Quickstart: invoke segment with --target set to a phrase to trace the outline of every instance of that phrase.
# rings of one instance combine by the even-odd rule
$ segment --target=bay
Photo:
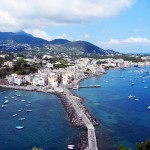
[[[90,85],[99,84],[102,86],[99,88],[82,88],[72,91],[76,94],[84,98],[84,102],[83,102],[86,106],[98,120],[100,122],[100,126],[96,128],[98,144],[99,145],[99,149],[104,150],[116,150],[119,144],[123,144],[128,147],[132,148],[132,150],[136,150],[136,142],[144,141],[148,138],[150,138],[150,110],[148,110],[148,106],[150,106],[150,75],[149,73],[150,67],[145,67],[141,68],[132,68],[117,70],[108,70],[106,74],[101,76],[89,78],[84,80],[80,82],[80,85]],[[128,98],[129,95],[136,96],[132,98]],[[130,84],[134,83],[134,85]]]
[[[68,144],[77,144],[77,140],[78,130],[75,128],[71,127],[68,121],[66,113],[64,110],[58,97],[54,95],[46,93],[35,92],[18,90],[18,91],[7,89],[0,88],[0,104],[2,105],[6,99],[3,97],[8,97],[9,102],[5,108],[0,108],[0,150],[11,150],[9,149],[17,150],[31,150],[35,146],[40,147],[45,150],[66,150]],[[14,128],[18,125],[24,126],[24,130],[17,130]],[[20,121],[17,119],[25,117],[25,120]],[[27,109],[32,110],[32,112],[26,112]],[[11,116],[14,114],[19,114],[15,117]],[[31,102],[31,106],[28,106],[28,102]],[[22,112],[18,112],[21,108]],[[20,101],[24,99],[26,101]]]

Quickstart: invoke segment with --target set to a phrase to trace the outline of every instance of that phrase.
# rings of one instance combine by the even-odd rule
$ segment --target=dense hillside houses
[[[28,66],[27,64],[34,65],[38,63],[39,64],[40,64],[37,71],[32,73],[19,75],[19,74],[13,72],[11,75],[6,76],[7,82],[10,85],[19,85],[19,86],[23,85],[28,86],[28,85],[33,86],[37,86],[42,87],[46,86],[50,88],[51,89],[58,89],[60,84],[61,85],[71,85],[76,84],[79,80],[89,76],[98,75],[105,73],[105,69],[112,68],[124,68],[134,66],[139,66],[150,65],[150,61],[145,61],[145,57],[143,62],[139,62],[137,63],[130,61],[124,61],[123,59],[119,59],[109,58],[103,59],[83,58],[75,59],[73,60],[68,57],[63,58],[59,59],[59,58],[55,60],[51,55],[44,55],[42,60],[35,57],[32,59],[25,59],[16,57],[16,58],[11,61],[5,61],[2,66],[6,66],[12,68],[14,65],[15,60],[19,61],[17,60],[24,59],[20,61],[24,63]],[[60,66],[61,67],[57,67],[55,66]]]

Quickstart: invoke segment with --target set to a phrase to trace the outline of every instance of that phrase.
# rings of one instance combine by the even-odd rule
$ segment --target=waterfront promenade
[[[80,107],[79,107],[77,98],[75,98],[69,90],[64,86],[63,87],[64,93],[66,94],[66,98],[67,98],[70,104],[72,104],[72,105],[76,112],[79,117],[82,118],[83,121],[87,128],[88,132],[88,150],[98,150],[96,137],[95,132],[95,128],[92,123],[88,118],[85,113],[84,113]]]

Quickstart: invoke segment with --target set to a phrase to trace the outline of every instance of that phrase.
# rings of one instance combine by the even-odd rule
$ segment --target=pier
[[[82,119],[84,123],[87,128],[88,132],[88,149],[86,150],[98,150],[96,136],[95,132],[95,128],[92,123],[86,115],[79,106],[78,103],[78,102],[77,98],[73,96],[71,92],[64,86],[63,88],[65,95],[66,93],[66,98],[67,98],[70,104],[72,104],[73,107],[79,117],[82,118]]]
[[[79,86],[79,88],[88,88],[97,87],[101,87],[101,85],[88,85],[86,86]]]

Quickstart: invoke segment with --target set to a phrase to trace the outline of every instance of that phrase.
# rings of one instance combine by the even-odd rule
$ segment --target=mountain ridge
[[[4,51],[13,51],[15,50],[17,52],[26,51],[27,49],[27,47],[23,48],[22,44],[27,44],[31,47],[36,46],[40,49],[46,46],[48,46],[51,51],[57,51],[57,49],[59,49],[63,52],[72,53],[77,54],[75,53],[82,54],[99,54],[103,55],[108,54],[114,54],[119,53],[112,50],[105,50],[89,42],[85,41],[80,41],[82,40],[76,41],[70,41],[66,39],[56,39],[49,41],[46,40],[41,38],[35,37],[34,36],[23,31],[20,31],[15,33],[11,32],[0,32],[0,50]],[[21,48],[20,47],[18,48],[18,44],[20,44]],[[14,48],[15,45],[17,45],[17,47]],[[3,45],[1,44],[5,43],[5,45]],[[13,49],[10,48],[13,47]]]

